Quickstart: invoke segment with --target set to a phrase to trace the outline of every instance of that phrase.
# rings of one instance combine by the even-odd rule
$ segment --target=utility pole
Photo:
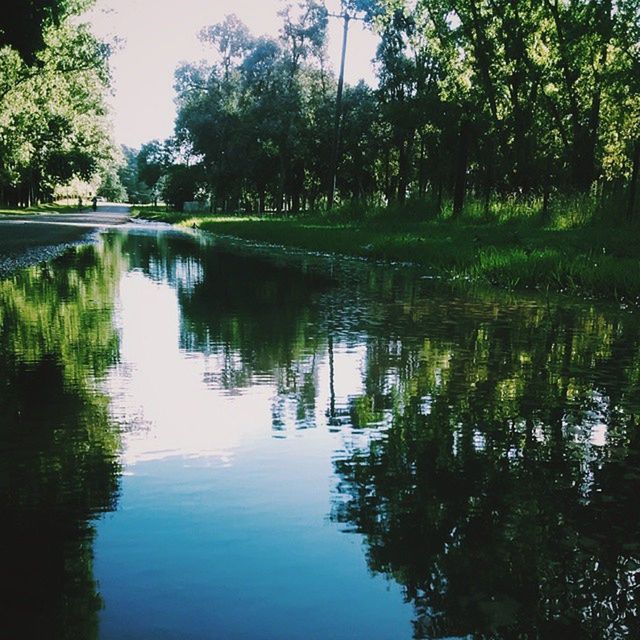
[[[344,83],[344,78],[349,24],[351,20],[362,20],[362,18],[349,14],[343,2],[343,12],[339,14],[328,13],[332,17],[343,19],[343,33],[341,59],[336,101],[331,162],[330,167],[329,186],[327,204],[328,211],[333,207],[335,196],[337,177],[337,170],[339,162],[341,136],[342,102]]]

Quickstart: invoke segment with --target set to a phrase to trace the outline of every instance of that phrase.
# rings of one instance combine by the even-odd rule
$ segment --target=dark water
[[[0,496],[2,511],[2,578],[0,638],[224,639],[597,638],[639,637],[640,505],[640,314],[580,302],[534,300],[498,294],[460,293],[402,271],[245,254],[178,235],[128,232],[105,236],[98,245],[78,248],[47,265],[30,268],[0,282]]]

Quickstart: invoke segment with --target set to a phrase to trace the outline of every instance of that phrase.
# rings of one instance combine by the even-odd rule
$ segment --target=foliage
[[[16,36],[0,40],[6,46],[0,46],[0,203],[26,206],[50,199],[56,186],[66,184],[75,178],[88,181],[97,173],[116,163],[116,154],[110,141],[104,97],[109,81],[107,59],[110,52],[109,46],[95,39],[87,26],[71,19],[71,14],[84,8],[84,2],[67,2],[47,3],[33,1],[20,6],[20,11],[3,13],[4,30]],[[40,41],[34,41],[35,50],[25,52],[11,46],[20,35],[21,24],[31,15],[30,28],[42,28]],[[44,16],[42,25],[35,16]]]
[[[45,46],[44,33],[49,27],[58,26],[70,15],[79,13],[90,4],[90,0],[24,0],[20,2],[12,2],[8,7],[4,7],[0,17],[0,47],[10,46],[17,51],[26,62],[30,64],[36,61],[36,54]]]
[[[165,201],[179,211],[182,211],[185,203],[193,200],[197,191],[201,176],[201,172],[200,167],[195,167],[177,164],[169,167],[162,189],[162,196]]]
[[[282,13],[283,24],[279,39],[253,38],[237,18],[229,17],[222,23],[206,29],[202,35],[218,52],[222,63],[211,66],[184,65],[176,72],[179,111],[176,123],[176,139],[200,165],[215,207],[221,210],[287,208],[298,211],[322,196],[326,179],[326,167],[331,144],[326,133],[331,123],[332,107],[332,82],[326,70],[325,34],[327,21],[326,11],[316,2],[308,1],[296,7],[288,6]]]
[[[117,170],[114,166],[108,165],[102,172],[100,176],[100,185],[97,191],[97,196],[103,197],[112,202],[123,202],[127,200],[127,192],[120,178],[119,172]]]
[[[640,171],[640,142],[637,135],[640,112],[639,56],[640,6],[637,0],[555,0],[514,2],[500,0],[354,0],[341,4],[352,16],[363,17],[380,38],[376,61],[379,85],[375,91],[363,84],[346,88],[339,120],[339,160],[336,181],[338,204],[356,203],[368,207],[404,207],[407,201],[430,199],[430,216],[462,216],[468,196],[480,204],[487,217],[495,200],[538,201],[541,215],[548,215],[551,200],[578,193],[595,196],[601,211],[614,201],[619,212],[635,213]],[[284,8],[279,39],[255,38],[235,15],[203,30],[200,36],[218,52],[219,64],[185,64],[175,73],[179,109],[174,138],[191,160],[201,166],[214,208],[219,211],[301,211],[323,207],[331,178],[337,80],[327,71],[326,44],[327,11],[316,0],[306,0]]]

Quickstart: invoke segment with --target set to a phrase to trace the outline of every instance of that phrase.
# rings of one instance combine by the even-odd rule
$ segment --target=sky
[[[249,28],[254,35],[277,35],[281,23],[277,13],[285,4],[285,0],[97,0],[96,5],[87,16],[98,36],[108,40],[118,37],[119,44],[111,60],[113,80],[113,94],[110,98],[115,141],[135,148],[153,139],[164,139],[172,134],[175,115],[173,79],[175,69],[183,61],[192,62],[213,57],[211,48],[199,42],[197,34],[203,26],[215,24],[234,12]],[[354,83],[362,79],[374,86],[375,76],[371,61],[375,53],[377,39],[359,22],[351,23],[345,76],[348,83]],[[329,58],[337,74],[339,65],[342,29],[341,21],[330,17],[329,38]],[[326,4],[330,11],[337,11],[340,0],[327,0]]]

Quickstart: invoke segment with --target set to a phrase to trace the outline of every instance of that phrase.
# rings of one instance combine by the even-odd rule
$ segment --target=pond
[[[638,637],[640,585],[640,316],[637,311],[578,301],[482,292],[432,281],[408,270],[312,256],[272,255],[154,227],[105,233],[97,243],[75,248],[50,263],[24,269],[0,281],[0,493],[3,531],[2,638],[210,639],[595,638]]]

